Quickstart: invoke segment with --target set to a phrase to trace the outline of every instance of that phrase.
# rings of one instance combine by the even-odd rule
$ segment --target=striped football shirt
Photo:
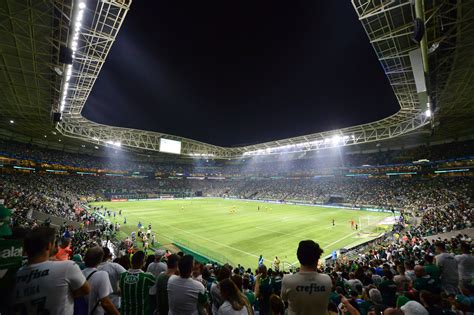
[[[152,311],[150,306],[149,289],[155,284],[155,279],[154,274],[146,273],[139,269],[129,269],[128,271],[121,274],[119,283],[122,296],[121,303],[121,314],[128,315],[149,315]]]

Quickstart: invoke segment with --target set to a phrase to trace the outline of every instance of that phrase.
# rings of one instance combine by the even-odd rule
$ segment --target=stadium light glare
[[[72,51],[72,59],[74,60],[76,57],[76,52],[78,48],[79,42],[78,43],[79,37],[79,33],[81,29],[83,17],[84,17],[84,11],[86,7],[85,1],[78,4],[79,11],[78,9],[77,13],[74,18],[73,24],[74,26],[70,35],[71,35],[69,45]],[[63,87],[62,89],[63,93],[63,102],[61,102],[60,109],[61,113],[64,109],[66,105],[62,103],[66,101],[65,100],[69,86],[68,82],[70,81],[72,74],[72,64],[66,66],[66,74],[64,78]]]
[[[107,143],[105,144],[107,144],[117,147],[121,147],[121,142],[117,141],[113,141],[109,140],[105,142]]]
[[[431,117],[432,113],[430,109],[427,109],[425,112],[425,116],[427,117]]]
[[[340,140],[341,142],[341,137],[338,135],[334,135],[332,138],[332,144],[335,145],[339,144]]]
[[[9,120],[10,124],[14,124],[14,120],[10,120],[10,122]]]

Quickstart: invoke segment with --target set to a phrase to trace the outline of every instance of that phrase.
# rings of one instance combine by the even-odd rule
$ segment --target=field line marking
[[[161,223],[160,225],[168,226],[169,227],[182,231],[182,232],[190,234],[190,235],[198,237],[216,244],[222,246],[235,250],[250,256],[254,257],[259,258],[259,255],[256,255],[239,249],[222,243],[215,241],[211,239],[207,238],[195,233],[190,232],[180,228],[172,226],[167,224]],[[264,259],[266,259],[265,256]]]
[[[289,236],[295,238],[299,239],[300,240],[305,239],[309,239],[309,237],[303,236],[299,236],[292,234],[281,232],[274,230],[262,228],[258,226],[257,225],[256,229],[258,229],[271,232],[280,234]]]
[[[347,235],[346,236],[331,243],[326,245],[325,246],[329,247],[340,242],[341,241],[354,235],[361,232],[361,230],[358,230],[354,232]],[[373,224],[370,224],[369,227],[374,226],[383,220],[383,219],[378,221]],[[297,261],[293,263],[293,265],[298,262],[299,261]]]

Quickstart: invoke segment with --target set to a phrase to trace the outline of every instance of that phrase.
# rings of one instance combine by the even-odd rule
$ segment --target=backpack
[[[87,296],[82,296],[74,299],[74,315],[89,315],[88,308],[88,300]],[[90,314],[93,314],[99,304],[100,300],[98,300],[91,312]],[[90,279],[93,274],[97,272],[97,270],[91,272],[86,279],[87,282]]]

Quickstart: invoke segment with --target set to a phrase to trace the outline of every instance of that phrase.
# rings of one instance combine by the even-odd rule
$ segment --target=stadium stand
[[[192,165],[167,165],[166,169],[157,164],[148,163],[138,164],[129,160],[112,163],[105,162],[103,158],[55,151],[12,142],[2,142],[2,154],[4,162],[0,177],[1,189],[5,207],[12,210],[10,225],[14,231],[13,238],[33,231],[41,225],[54,226],[56,238],[61,242],[72,241],[67,256],[83,266],[82,257],[88,257],[88,250],[96,246],[110,246],[115,254],[115,261],[129,271],[123,277],[141,272],[141,262],[129,262],[128,253],[136,252],[138,241],[145,243],[143,233],[126,239],[113,240],[120,226],[107,224],[103,216],[97,214],[108,210],[88,207],[87,202],[128,196],[139,197],[157,196],[166,193],[181,196],[193,196],[198,190],[207,196],[233,196],[239,198],[305,202],[326,204],[332,202],[332,196],[339,196],[338,202],[354,206],[369,206],[401,210],[405,220],[416,219],[406,229],[390,231],[383,239],[358,249],[355,255],[347,254],[325,264],[316,264],[321,255],[318,245],[299,244],[307,258],[299,256],[301,269],[284,272],[261,266],[255,270],[237,266],[195,263],[190,278],[176,278],[172,275],[157,280],[157,288],[168,278],[191,286],[202,287],[202,294],[195,297],[201,310],[226,309],[234,302],[250,312],[269,313],[272,302],[280,296],[295,310],[305,303],[299,295],[298,283],[304,287],[308,280],[297,276],[317,272],[327,274],[331,284],[329,288],[314,287],[310,290],[320,290],[319,298],[332,309],[345,309],[352,314],[368,314],[370,310],[382,311],[386,309],[417,307],[425,309],[431,314],[470,311],[473,304],[473,258],[471,254],[472,239],[467,235],[456,232],[471,227],[474,216],[472,204],[473,178],[463,173],[436,174],[418,169],[419,174],[407,176],[346,176],[342,173],[335,175],[341,167],[325,168],[333,176],[316,178],[298,175],[308,166],[305,161],[295,160],[295,168],[289,167],[295,177],[282,177],[280,168],[270,167],[266,172],[271,178],[254,179],[254,172],[260,165],[249,168],[248,164],[230,165],[228,171],[225,164],[211,166],[213,173],[223,177],[218,180],[204,178],[199,180],[187,179],[173,179],[176,169],[193,177]],[[356,155],[349,158],[355,165],[367,162],[362,159],[393,162],[403,156],[404,162],[439,152],[438,158],[446,158],[442,152],[449,152],[450,144],[436,148],[422,147],[394,153]],[[470,148],[469,144],[456,146],[457,150],[449,158],[470,168]],[[228,286],[228,277],[237,285],[238,294],[213,292],[212,283]],[[149,176],[134,178],[128,175],[132,165],[139,165],[141,170],[150,170]],[[103,167],[128,176],[105,176],[98,171]],[[96,170],[98,174],[80,175],[72,170]],[[144,298],[141,307],[152,309],[157,305]],[[437,238],[436,234],[450,232],[454,235],[448,239]],[[65,173],[45,172],[44,163],[48,169],[62,169]],[[443,161],[428,165],[428,169],[437,169]],[[242,172],[238,179],[230,179],[234,172]],[[167,176],[155,178],[155,172],[161,172]],[[31,169],[7,167],[30,165]],[[172,298],[169,307],[174,308],[177,300]],[[422,237],[436,235],[430,242]],[[166,255],[162,252],[158,254],[166,262]],[[391,166],[378,165],[382,170]],[[28,259],[33,259],[27,249]],[[210,290],[210,300],[205,293]],[[154,276],[149,285],[153,286]]]

